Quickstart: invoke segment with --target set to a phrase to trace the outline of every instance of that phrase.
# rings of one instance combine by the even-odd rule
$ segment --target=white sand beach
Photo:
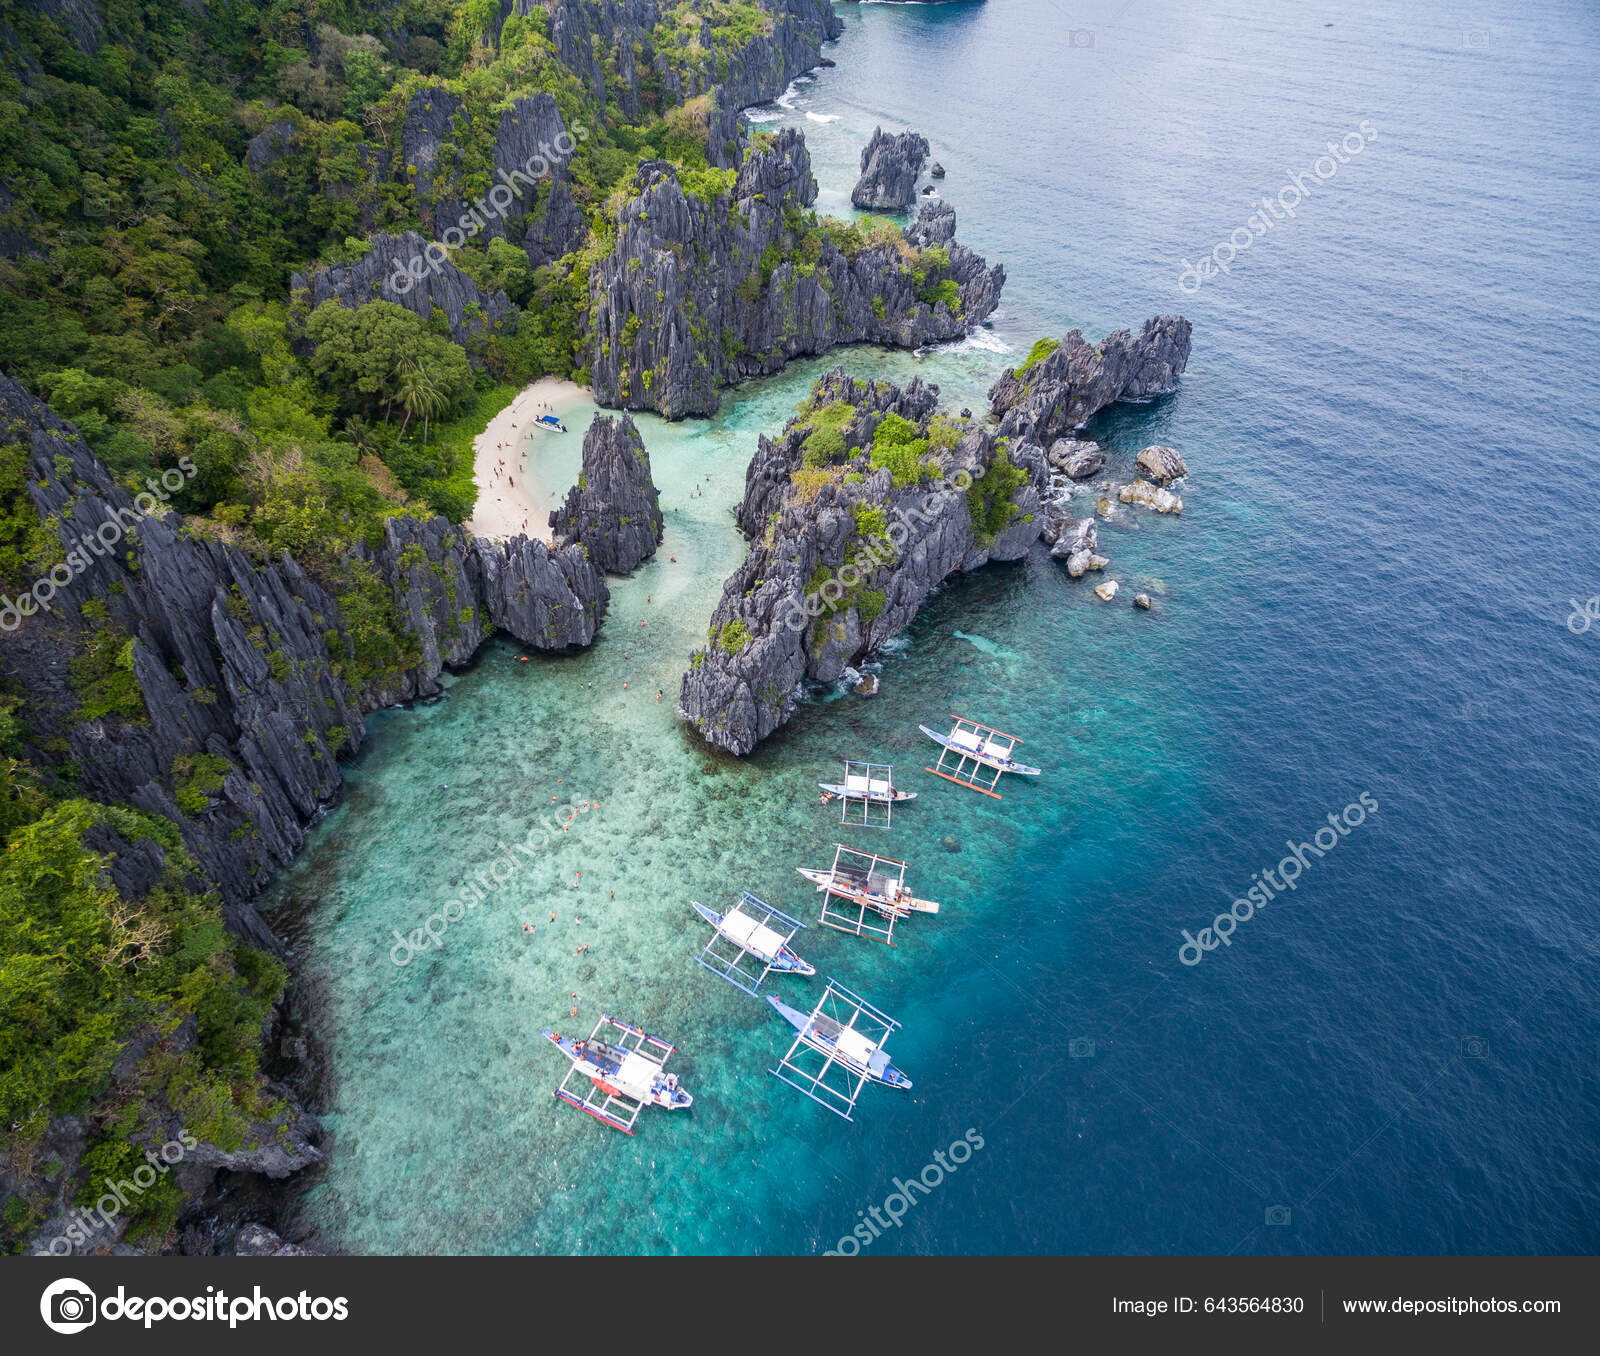
[[[568,484],[542,484],[538,471],[550,441],[575,444],[570,450],[575,456],[560,459],[575,461],[593,404],[590,392],[568,380],[545,376],[522,390],[510,404],[493,417],[475,441],[475,481],[479,493],[473,514],[463,525],[470,534],[500,541],[521,534],[550,542],[549,512],[566,495]],[[566,434],[535,429],[534,420],[543,413],[555,413],[567,428]]]

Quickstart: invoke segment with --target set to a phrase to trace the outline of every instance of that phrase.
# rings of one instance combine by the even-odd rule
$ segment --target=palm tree
[[[368,420],[359,415],[352,415],[345,419],[342,430],[335,435],[335,440],[350,444],[359,458],[375,451],[377,446],[373,430]]]
[[[403,436],[410,419],[420,414],[424,423],[424,445],[427,445],[429,425],[432,418],[444,412],[450,403],[448,394],[421,364],[409,359],[402,362],[397,373],[397,397],[407,413],[400,432]]]

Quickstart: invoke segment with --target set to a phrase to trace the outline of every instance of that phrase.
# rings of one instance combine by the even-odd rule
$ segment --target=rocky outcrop
[[[1140,504],[1162,514],[1181,514],[1183,506],[1181,498],[1172,492],[1155,486],[1143,480],[1135,481],[1117,488],[1119,499],[1124,503]]]
[[[594,640],[610,596],[597,568],[577,545],[554,551],[540,541],[520,535],[505,543],[474,539],[471,578],[491,622],[537,649],[556,651],[589,645]]]
[[[1136,337],[1125,330],[1114,331],[1100,345],[1089,345],[1078,330],[1071,331],[1048,355],[1016,369],[1008,369],[989,391],[991,412],[1002,421],[1002,431],[1025,435],[1048,446],[1069,435],[1105,407],[1119,400],[1143,400],[1172,390],[1185,367],[1190,353],[1191,323],[1181,315],[1147,319]]]
[[[711,16],[703,16],[698,29],[688,34],[701,54],[714,53],[713,61],[698,60],[680,44],[662,39],[676,36],[661,26],[667,7],[658,0],[546,0],[550,37],[563,64],[577,76],[597,102],[616,104],[630,121],[638,121],[642,108],[640,90],[647,78],[671,103],[682,103],[722,84],[727,107],[735,109],[777,98],[794,77],[820,64],[822,42],[838,37],[844,27],[826,0],[759,0],[766,21],[739,46],[716,37]],[[518,11],[527,13],[533,0],[515,0]]]
[[[234,1256],[250,1258],[297,1257],[325,1255],[316,1250],[287,1242],[276,1232],[262,1224],[253,1222],[241,1226],[235,1235]]]
[[[294,124],[286,121],[274,121],[248,142],[246,157],[247,168],[253,173],[262,174],[279,160],[293,152],[297,129]]]
[[[429,242],[413,230],[397,235],[381,233],[370,238],[366,253],[351,263],[320,267],[308,275],[292,274],[290,284],[296,300],[310,310],[330,299],[352,309],[378,299],[404,306],[426,322],[436,308],[446,316],[451,337],[471,352],[487,336],[514,322],[515,312],[503,291],[487,293],[435,247],[433,258],[428,255]]]
[[[752,545],[743,563],[727,581],[711,620],[706,647],[693,656],[680,691],[679,712],[711,745],[743,755],[791,718],[796,687],[805,680],[834,683],[910,622],[930,593],[949,576],[1025,555],[1041,531],[1039,493],[1047,474],[1042,449],[1023,440],[1002,438],[976,422],[937,413],[937,390],[914,380],[902,390],[887,382],[856,382],[838,368],[817,382],[807,409],[776,440],[761,438],[736,518]]]
[[[1152,480],[1165,485],[1187,474],[1188,469],[1181,455],[1173,448],[1161,445],[1151,445],[1144,448],[1137,454],[1136,465]]]
[[[568,494],[564,506],[551,513],[549,523],[560,545],[581,545],[591,563],[606,574],[628,574],[654,553],[664,534],[664,519],[659,506],[659,494],[652,482],[648,455],[634,422],[625,415],[616,419],[596,414],[584,439],[581,478]]]
[[[1051,551],[1052,559],[1065,560],[1081,553],[1087,555],[1092,554],[1098,546],[1096,520],[1091,516],[1083,519],[1065,518],[1056,529]]]
[[[907,211],[915,202],[917,181],[928,158],[930,147],[926,138],[912,130],[896,135],[884,133],[879,126],[861,155],[861,174],[851,196],[852,205],[860,210],[898,212]]]
[[[337,795],[342,780],[337,755],[359,748],[365,736],[364,714],[382,705],[438,694],[443,668],[466,662],[494,625],[541,649],[590,644],[610,595],[579,547],[557,552],[523,537],[504,544],[472,539],[444,519],[391,518],[379,549],[356,554],[389,589],[404,632],[415,644],[415,662],[354,687],[356,643],[334,597],[290,556],[255,561],[238,546],[187,529],[177,515],[161,511],[162,482],[135,501],[112,478],[79,435],[7,377],[0,376],[0,421],[28,446],[29,490],[41,518],[52,521],[80,568],[48,598],[51,609],[0,635],[0,664],[27,687],[41,736],[59,738],[82,769],[83,794],[106,803],[124,803],[171,820],[206,875],[222,890],[229,925],[257,946],[278,947],[248,901],[299,851],[307,823]],[[111,621],[132,638],[130,661],[148,713],[144,722],[52,721],[49,712],[76,705],[63,681],[61,657],[89,601],[102,602]],[[202,809],[180,809],[174,790],[176,760],[201,752],[225,759],[231,770]]]
[[[1050,465],[1072,480],[1088,479],[1103,470],[1106,464],[1106,454],[1097,442],[1060,439],[1051,445],[1048,455]]]
[[[721,386],[779,370],[792,358],[820,354],[837,344],[865,342],[905,348],[958,337],[993,313],[1005,274],[954,241],[955,215],[948,207],[928,204],[911,228],[873,235],[839,224],[824,230],[808,212],[817,194],[802,134],[786,128],[766,145],[752,145],[731,187],[708,198],[686,190],[675,166],[657,161],[640,166],[632,198],[621,211],[615,249],[591,272],[593,389],[602,406],[655,410],[671,418],[715,412]]]

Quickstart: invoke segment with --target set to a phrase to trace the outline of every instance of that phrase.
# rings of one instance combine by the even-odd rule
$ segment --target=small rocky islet
[[[1188,362],[1191,326],[1181,315],[1148,320],[1137,336],[1121,330],[1092,347],[1075,331],[1058,344],[1044,340],[1021,368],[1007,370],[991,389],[988,419],[939,410],[937,387],[856,380],[840,367],[817,381],[808,403],[776,439],[761,437],[735,517],[751,548],[727,583],[709,624],[707,644],[692,656],[679,693],[679,712],[708,742],[733,754],[747,754],[791,717],[801,682],[830,683],[856,668],[911,621],[931,592],[945,579],[995,560],[1018,560],[1043,536],[1074,577],[1110,563],[1097,554],[1096,519],[1070,516],[1070,494],[1053,485],[1047,439],[1054,445],[1116,400],[1149,398],[1170,391]],[[1119,586],[1110,579],[1095,589],[1108,602]]]

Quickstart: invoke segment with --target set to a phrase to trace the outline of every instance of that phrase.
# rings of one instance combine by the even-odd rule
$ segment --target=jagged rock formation
[[[899,212],[908,210],[916,200],[916,184],[931,150],[927,139],[913,130],[896,135],[885,134],[879,126],[861,155],[861,174],[851,196],[852,205],[861,210]]]
[[[1106,464],[1106,454],[1097,442],[1060,439],[1050,446],[1048,457],[1051,465],[1070,480],[1088,479],[1103,470]]]
[[[336,795],[342,780],[336,754],[357,750],[365,737],[364,714],[385,704],[438,694],[441,669],[468,660],[493,624],[542,649],[590,644],[610,594],[579,548],[556,552],[523,537],[504,544],[472,539],[444,519],[392,518],[380,549],[364,555],[390,593],[417,650],[417,662],[355,691],[348,679],[356,647],[335,599],[286,553],[276,561],[254,561],[238,547],[188,529],[149,494],[131,500],[75,431],[8,378],[0,375],[0,421],[29,446],[29,490],[41,518],[55,521],[64,546],[76,551],[82,569],[56,590],[51,609],[0,635],[0,664],[28,688],[31,715],[42,734],[60,737],[83,770],[80,786],[95,801],[127,804],[173,821],[204,873],[222,889],[229,926],[252,943],[276,951],[277,944],[248,902],[301,847],[306,824]],[[143,694],[149,723],[53,720],[50,713],[76,707],[60,662],[84,603],[102,601],[112,621],[132,637],[131,664]],[[232,769],[202,811],[181,810],[174,792],[176,760],[201,752],[224,758]]]
[[[658,411],[670,418],[713,413],[720,403],[719,388],[753,376],[771,374],[795,357],[820,354],[839,343],[865,342],[908,348],[960,336],[994,311],[1005,274],[953,240],[956,219],[951,208],[930,204],[907,230],[869,237],[853,226],[821,227],[807,212],[817,194],[802,134],[786,128],[766,145],[752,145],[730,190],[708,199],[686,191],[674,166],[655,160],[639,167],[634,196],[621,211],[615,248],[592,272],[592,387],[600,405]]]
[[[653,555],[664,534],[664,519],[659,506],[659,494],[652,482],[648,455],[634,422],[625,415],[615,419],[596,414],[585,437],[579,482],[570,490],[564,506],[551,513],[549,521],[559,546],[580,545],[594,565],[606,574],[627,574]]]
[[[376,299],[400,304],[427,322],[436,307],[447,317],[451,338],[467,348],[513,321],[514,311],[503,291],[487,294],[450,260],[427,256],[429,242],[414,230],[398,235],[381,233],[369,239],[367,252],[354,262],[318,268],[308,275],[293,274],[289,283],[297,301],[312,309],[330,299],[353,309]]]
[[[1173,448],[1162,445],[1150,445],[1141,450],[1136,456],[1136,466],[1157,483],[1166,484],[1187,474],[1188,468],[1182,456]]]
[[[1042,531],[1039,494],[1047,476],[1043,450],[1028,441],[1002,437],[970,420],[936,413],[937,390],[914,380],[903,391],[887,382],[857,382],[837,368],[815,384],[810,406],[775,441],[762,436],[736,516],[752,547],[728,582],[711,620],[708,645],[693,657],[680,691],[679,712],[713,746],[744,755],[791,717],[795,687],[804,679],[832,683],[909,623],[931,591],[952,574],[1023,556]]]
[[[676,103],[682,103],[711,89],[709,74],[660,43],[662,18],[669,6],[653,0],[546,0],[552,41],[563,64],[581,79],[599,104],[612,99],[633,122],[640,116],[639,85],[647,74]],[[768,17],[767,32],[757,32],[740,48],[716,39],[711,16],[702,16],[699,26],[688,34],[705,53],[714,51],[727,62],[711,69],[724,90],[723,106],[735,109],[777,98],[795,76],[820,64],[822,42],[838,37],[844,27],[826,0],[761,0]],[[517,11],[526,14],[538,0],[514,0]],[[617,80],[607,85],[607,64],[614,66]]]
[[[1155,486],[1143,480],[1136,481],[1119,487],[1117,491],[1121,502],[1139,504],[1162,514],[1181,514],[1183,505],[1180,497],[1172,492]]]
[[[1115,401],[1147,399],[1171,390],[1186,366],[1190,351],[1191,323],[1181,315],[1147,319],[1136,338],[1126,330],[1113,331],[1099,346],[1088,344],[1077,329],[1070,332],[1050,354],[1029,365],[1007,370],[989,391],[992,413],[1002,420],[1002,432],[1023,434],[1048,446],[1067,436],[1098,412]]]
[[[246,157],[247,168],[254,173],[261,174],[279,160],[292,153],[297,129],[294,124],[286,121],[274,121],[248,142]]]

